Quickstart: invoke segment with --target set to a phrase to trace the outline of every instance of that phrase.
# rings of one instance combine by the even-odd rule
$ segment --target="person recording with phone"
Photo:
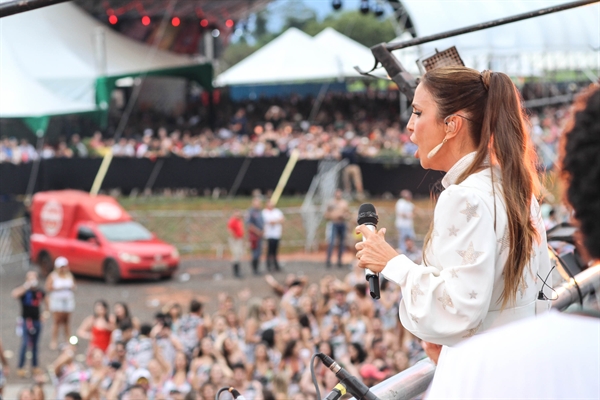
[[[21,330],[22,342],[19,354],[19,360],[17,374],[21,378],[27,375],[25,368],[26,354],[29,347],[31,348],[31,363],[33,375],[39,375],[42,371],[38,364],[38,345],[42,327],[42,317],[43,315],[41,311],[42,305],[45,301],[45,292],[40,286],[37,272],[33,271],[27,271],[24,284],[12,290],[11,296],[20,301],[21,307],[22,328]]]
[[[358,266],[383,275],[400,286],[403,294],[399,309],[400,320],[405,328],[421,339],[442,348],[436,375],[440,373],[444,362],[451,363],[452,346],[476,334],[536,314],[536,301],[544,280],[551,285],[547,278],[550,267],[544,227],[537,199],[539,184],[534,153],[528,133],[527,122],[517,89],[506,74],[486,70],[481,73],[470,68],[453,66],[437,68],[426,73],[417,86],[412,106],[413,110],[407,128],[418,148],[415,154],[423,168],[447,172],[442,181],[444,189],[438,197],[431,226],[424,243],[422,264],[416,264],[404,255],[400,255],[385,240],[385,227],[373,232],[363,225],[355,229],[367,239],[356,244]]]

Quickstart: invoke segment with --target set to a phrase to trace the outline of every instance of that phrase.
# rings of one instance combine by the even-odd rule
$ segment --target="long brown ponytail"
[[[451,114],[461,111],[469,116],[469,132],[478,150],[473,162],[459,178],[457,183],[461,182],[470,175],[480,170],[487,160],[500,166],[502,178],[502,189],[507,211],[509,239],[509,255],[504,268],[504,288],[501,296],[502,308],[515,302],[518,290],[524,278],[524,271],[529,262],[537,232],[531,218],[531,203],[533,195],[538,195],[539,185],[535,167],[535,152],[527,134],[526,117],[521,106],[520,93],[506,74],[487,71],[480,73],[475,70],[463,67],[444,67],[430,71],[422,77],[421,83],[434,98],[439,109],[438,116],[440,120]],[[428,233],[425,246],[429,245],[431,234]]]

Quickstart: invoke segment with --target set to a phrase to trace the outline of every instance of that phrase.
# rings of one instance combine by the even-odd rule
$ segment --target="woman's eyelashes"
[[[420,111],[414,110],[413,109],[412,114],[414,114],[418,116],[419,116],[423,113]]]

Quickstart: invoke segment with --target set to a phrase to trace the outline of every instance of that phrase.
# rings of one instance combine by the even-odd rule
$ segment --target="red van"
[[[59,255],[68,258],[71,271],[77,274],[101,277],[108,283],[114,284],[122,279],[141,278],[171,278],[179,265],[179,254],[175,247],[162,241],[140,224],[134,221],[113,197],[103,195],[93,196],[85,192],[73,190],[39,192],[32,198],[32,212],[31,259],[39,264],[44,274],[48,274],[52,270],[54,261]]]

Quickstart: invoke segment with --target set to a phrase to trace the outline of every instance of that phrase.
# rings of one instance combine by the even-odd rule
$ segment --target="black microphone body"
[[[369,203],[364,203],[359,208],[357,221],[358,225],[364,225],[372,231],[376,231],[378,216],[375,207]],[[371,297],[375,299],[380,299],[379,275],[369,269],[365,269],[365,277],[369,284],[369,289]],[[363,236],[363,241],[367,240]]]
[[[322,361],[336,376],[346,388],[348,392],[354,396],[358,400],[380,400],[377,396],[370,391],[369,387],[368,387],[358,379],[350,374],[331,358],[325,354],[319,353],[319,357]]]

